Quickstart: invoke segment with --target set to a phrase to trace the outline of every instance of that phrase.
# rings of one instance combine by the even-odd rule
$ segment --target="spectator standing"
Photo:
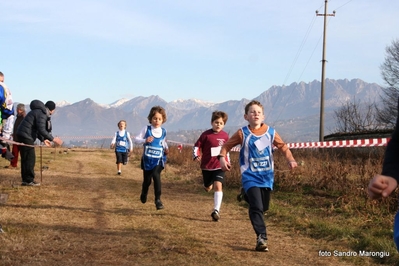
[[[17,105],[17,112],[16,117],[13,128],[13,135],[12,135],[14,143],[15,142],[19,142],[18,137],[16,133],[18,127],[21,122],[26,115],[25,106],[25,105],[21,103]],[[9,166],[6,166],[6,168],[16,168],[18,163],[19,154],[20,146],[17,144],[13,144],[12,147],[12,153],[14,157],[11,161]]]
[[[37,138],[47,146],[51,147],[53,142],[58,145],[62,145],[62,140],[57,137],[53,137],[48,130],[48,119],[55,111],[56,105],[53,101],[49,101],[44,104],[39,100],[33,100],[30,104],[30,111],[21,122],[17,129],[16,135],[20,142],[27,145],[21,145],[20,149],[21,157],[21,170],[22,186],[40,186],[40,184],[34,180],[35,176],[34,170],[36,159],[34,143]]]

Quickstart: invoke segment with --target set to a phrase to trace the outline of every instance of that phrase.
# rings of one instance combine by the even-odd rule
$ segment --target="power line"
[[[306,32],[301,44],[293,61],[285,78],[283,83],[284,85],[287,81],[298,59],[308,38],[310,32],[313,27],[314,23],[315,23],[316,19],[314,16],[313,18],[310,25],[309,26],[307,32]]]
[[[354,0],[350,0],[348,1],[344,4],[340,6],[339,7],[334,9],[335,11],[339,9],[344,6],[353,1]],[[332,1],[334,0],[330,0]]]
[[[284,80],[283,85],[286,83],[300,55],[312,29],[316,20],[316,19],[314,16],[310,24],[309,25],[304,37],[303,38],[295,57],[292,63]],[[278,94],[272,105],[272,108],[270,109],[268,114],[266,114],[266,117],[268,117],[271,111],[275,105],[279,97],[279,95]],[[275,120],[277,120],[280,116],[283,110],[282,109],[276,117]]]

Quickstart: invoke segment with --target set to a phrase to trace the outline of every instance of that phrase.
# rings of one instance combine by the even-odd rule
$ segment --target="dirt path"
[[[46,163],[50,168],[43,173],[43,183],[41,187],[19,187],[11,188],[11,184],[19,184],[19,172],[14,170],[4,170],[0,178],[3,192],[9,193],[10,197],[6,205],[0,205],[0,217],[5,233],[0,235],[0,265],[354,265],[337,257],[320,257],[318,251],[324,247],[324,242],[286,233],[271,221],[267,221],[269,238],[270,252],[254,252],[255,237],[247,214],[247,210],[231,200],[223,203],[220,222],[212,222],[210,215],[213,204],[213,195],[202,191],[199,183],[174,174],[173,168],[168,168],[163,174],[163,201],[166,209],[157,211],[153,202],[152,185],[146,205],[139,201],[141,187],[142,173],[138,166],[138,161],[133,161],[123,168],[121,176],[116,175],[113,152],[93,153],[76,151]],[[365,259],[363,265],[372,265],[369,260]]]

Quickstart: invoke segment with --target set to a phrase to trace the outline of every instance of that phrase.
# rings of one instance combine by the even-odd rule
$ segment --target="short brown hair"
[[[123,122],[125,123],[125,127],[127,127],[127,122],[124,120],[120,120],[117,125],[119,128],[120,123]]]
[[[214,121],[220,118],[222,118],[222,119],[225,125],[228,119],[228,115],[225,112],[221,111],[215,111],[212,113],[211,122],[215,122]]]
[[[156,114],[154,113],[159,113],[161,114],[163,119],[163,123],[165,123],[167,119],[166,112],[164,108],[160,106],[156,106],[152,107],[147,118],[150,124],[153,117]]]
[[[256,100],[253,100],[249,102],[245,107],[245,114],[247,114],[249,110],[249,108],[253,105],[257,105],[262,108],[262,111],[264,111],[264,107],[263,106],[260,102]]]

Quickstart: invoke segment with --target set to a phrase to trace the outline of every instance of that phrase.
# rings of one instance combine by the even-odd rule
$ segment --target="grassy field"
[[[105,149],[43,149],[41,160],[37,149],[36,180],[43,182],[41,187],[21,187],[19,170],[3,169],[0,174],[1,193],[9,195],[7,204],[0,204],[0,222],[5,233],[0,234],[0,265],[265,265],[394,265],[399,259],[392,240],[392,221],[397,204],[394,197],[380,201],[368,201],[364,190],[367,182],[375,172],[379,172],[383,150],[360,151],[361,155],[355,155],[346,151],[329,152],[325,151],[293,151],[301,166],[293,172],[288,171],[284,161],[276,154],[276,187],[273,193],[270,211],[265,215],[269,237],[270,252],[254,252],[255,236],[249,220],[245,203],[235,200],[239,189],[239,174],[237,166],[227,175],[220,222],[212,222],[210,215],[213,205],[213,195],[202,190],[201,174],[197,164],[192,162],[189,147],[180,152],[172,147],[167,166],[162,176],[164,210],[156,211],[151,192],[145,205],[139,201],[142,173],[139,167],[140,150],[136,149],[128,164],[122,168],[122,176],[117,175],[113,151]],[[384,257],[359,255],[362,250],[372,252],[386,252]],[[0,167],[8,165],[7,161],[1,160]],[[232,153],[233,162],[238,158]]]

